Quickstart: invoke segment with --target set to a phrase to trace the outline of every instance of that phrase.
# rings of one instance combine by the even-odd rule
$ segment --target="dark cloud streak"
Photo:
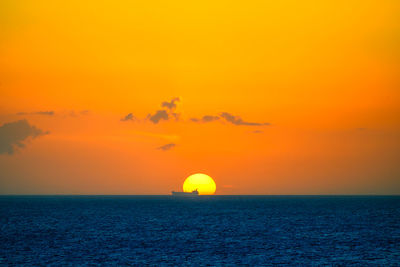
[[[136,120],[136,117],[131,113],[128,114],[124,117],[119,120],[123,121],[132,121]]]
[[[220,119],[220,117],[216,116],[208,115],[203,116],[201,119],[195,118],[191,118],[190,120],[193,122],[203,123],[212,122]]]
[[[36,112],[18,112],[17,115],[44,115],[51,116],[55,115],[55,112],[53,111],[40,111]]]
[[[234,124],[234,125],[243,126],[241,125],[248,126],[265,126],[270,125],[270,123],[266,123],[248,122],[244,121],[241,117],[237,116],[235,116],[227,112],[223,112],[219,115],[223,118],[228,122]]]
[[[205,115],[204,117],[203,115],[202,121],[205,122],[210,122],[221,119],[217,116]]]
[[[169,143],[169,144],[164,145],[157,148],[159,150],[167,151],[175,147],[177,145],[173,143]]]

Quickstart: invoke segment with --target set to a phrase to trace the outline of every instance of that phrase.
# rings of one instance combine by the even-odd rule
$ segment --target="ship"
[[[194,190],[191,192],[178,192],[172,191],[172,195],[175,196],[198,196],[199,194],[198,190],[196,190],[198,189]]]

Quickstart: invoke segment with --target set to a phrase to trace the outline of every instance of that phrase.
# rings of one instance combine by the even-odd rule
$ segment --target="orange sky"
[[[203,172],[215,178],[218,194],[400,194],[400,188],[400,12],[400,2],[394,0],[366,1],[192,1],[99,1],[2,0],[0,4],[0,194],[161,194],[180,189],[185,178],[192,173]],[[169,120],[152,121],[148,114],[153,115],[159,110],[166,114]],[[212,122],[192,121],[206,115],[219,118]],[[129,112],[137,119],[121,121]]]

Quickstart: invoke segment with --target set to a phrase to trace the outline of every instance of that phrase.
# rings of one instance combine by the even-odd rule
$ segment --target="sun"
[[[186,192],[191,192],[197,189],[200,195],[211,195],[215,193],[216,189],[216,184],[212,178],[205,174],[197,173],[192,175],[191,175],[187,178],[186,179],[183,184],[183,191]]]

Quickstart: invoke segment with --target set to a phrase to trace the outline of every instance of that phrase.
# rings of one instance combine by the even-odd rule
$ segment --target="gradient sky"
[[[0,5],[0,194],[167,194],[172,190],[180,190],[185,178],[192,173],[203,172],[215,178],[218,194],[400,194],[400,2],[396,0],[296,1],[97,1],[1,0]]]

